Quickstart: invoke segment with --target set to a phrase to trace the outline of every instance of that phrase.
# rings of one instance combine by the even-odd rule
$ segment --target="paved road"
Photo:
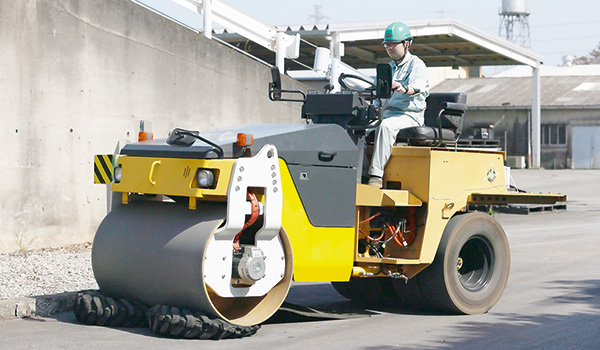
[[[447,348],[494,349],[600,349],[600,171],[552,171],[528,170],[512,172],[519,187],[537,192],[560,192],[569,194],[569,207],[567,211],[521,215],[496,215],[507,233],[511,246],[512,263],[510,279],[503,298],[489,314],[470,316],[434,315],[382,308],[364,308],[338,295],[329,284],[298,284],[293,286],[288,301],[346,315],[347,319],[303,322],[283,322],[264,325],[257,335],[244,339],[220,341],[179,340],[156,337],[147,329],[115,329],[79,325],[70,313],[59,314],[55,317],[18,320],[0,322],[0,349],[79,349],[85,347],[91,349],[195,349],[199,348],[222,349],[260,348],[267,349],[443,349]]]

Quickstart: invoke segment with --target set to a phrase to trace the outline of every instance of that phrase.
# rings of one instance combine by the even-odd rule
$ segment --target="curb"
[[[55,294],[21,298],[6,300],[0,300],[0,320],[5,320],[37,316],[47,316],[58,313],[72,310],[77,293],[75,291]]]

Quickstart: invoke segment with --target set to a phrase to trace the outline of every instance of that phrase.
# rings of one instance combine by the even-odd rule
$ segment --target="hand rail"
[[[175,20],[184,25],[197,30],[197,22],[191,23],[195,18],[190,18],[190,15],[195,17],[199,15],[203,17],[203,32],[206,38],[212,39],[212,22],[216,23],[224,27],[229,31],[237,33],[276,53],[276,62],[280,71],[284,71],[284,58],[292,59],[299,58],[300,34],[290,35],[278,30],[274,27],[263,23],[235,8],[219,0],[131,0],[136,3]],[[182,8],[195,14],[181,13]],[[178,5],[177,9],[172,5]]]

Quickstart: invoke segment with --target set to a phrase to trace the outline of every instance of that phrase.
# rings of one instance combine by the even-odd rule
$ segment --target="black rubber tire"
[[[481,213],[468,213],[453,217],[446,226],[433,263],[409,281],[410,287],[403,290],[406,286],[394,284],[399,295],[410,299],[409,291],[414,299],[416,306],[425,306],[436,311],[461,314],[479,314],[487,312],[498,302],[504,291],[508,279],[510,267],[510,251],[508,241],[502,228],[492,216]]]
[[[390,278],[385,277],[369,278],[351,277],[350,282],[331,282],[332,285],[337,292],[346,298],[365,304],[384,304],[393,303],[396,298],[395,292],[390,282]]]
[[[401,280],[391,280],[390,282],[395,290],[397,299],[395,305],[408,309],[417,310],[429,310],[433,308],[425,298],[419,286],[418,278],[415,277],[407,281]]]
[[[123,299],[115,299],[105,296],[100,290],[84,290],[77,293],[73,308],[74,315],[78,321],[85,324],[94,325],[116,327],[147,327],[146,312],[149,308],[140,302],[133,302]]]
[[[194,313],[188,310],[164,305],[156,305],[147,312],[148,323],[152,332],[165,336],[173,338],[200,339],[225,339],[240,338],[250,336],[256,333],[259,329],[261,325],[247,326],[238,326],[219,319],[211,319],[204,315],[202,315],[198,312]]]
[[[348,282],[330,282],[338,294],[348,299],[358,301],[362,299],[362,297],[355,285],[352,283],[353,279]]]

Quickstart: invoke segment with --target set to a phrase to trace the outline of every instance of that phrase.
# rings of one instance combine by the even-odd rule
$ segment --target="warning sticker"
[[[113,155],[94,155],[94,183],[99,184],[107,184],[112,183],[114,176]]]

